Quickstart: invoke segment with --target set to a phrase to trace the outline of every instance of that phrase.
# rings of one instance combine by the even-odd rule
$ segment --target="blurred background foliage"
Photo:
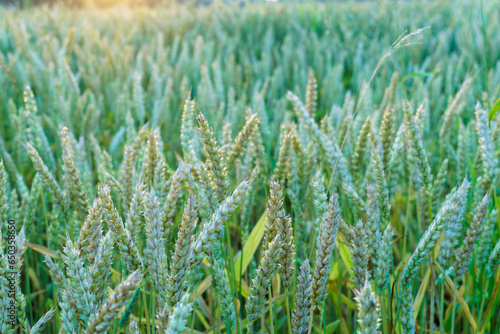
[[[21,113],[24,85],[31,84],[50,139],[56,138],[59,124],[66,124],[77,135],[95,133],[104,138],[120,131],[128,111],[135,112],[134,92],[141,88],[146,120],[161,128],[163,140],[176,149],[179,144],[180,110],[189,90],[197,100],[197,107],[206,113],[218,136],[222,135],[222,124],[229,120],[235,132],[244,124],[245,106],[250,106],[261,115],[265,147],[270,155],[279,139],[276,129],[287,116],[286,90],[291,90],[302,97],[311,71],[316,78],[319,88],[317,120],[345,102],[348,95],[356,95],[372,75],[380,59],[403,32],[430,26],[412,41],[419,44],[398,51],[386,60],[371,83],[368,103],[379,104],[394,72],[399,72],[398,94],[417,103],[426,102],[429,112],[427,131],[435,131],[448,102],[467,76],[473,77],[469,106],[482,97],[482,91],[491,99],[497,94],[500,81],[500,22],[500,5],[494,1],[485,4],[484,31],[479,3],[463,2],[457,6],[451,2],[418,2],[402,4],[398,2],[379,6],[341,4],[288,6],[280,4],[253,5],[241,11],[220,3],[200,9],[189,6],[172,6],[168,8],[140,8],[116,7],[100,10],[80,10],[56,6],[34,11],[0,10],[0,85],[0,116],[3,120],[0,130],[9,150],[18,150],[21,169],[28,161],[20,140],[13,133],[13,108]],[[72,114],[75,109],[82,118],[89,108],[99,110],[95,129],[83,129],[84,123]],[[471,113],[464,113],[465,121],[471,118]],[[173,150],[170,158],[175,161]]]

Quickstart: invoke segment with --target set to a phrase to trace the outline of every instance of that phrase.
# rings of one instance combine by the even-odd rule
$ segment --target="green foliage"
[[[276,4],[195,8],[188,6],[82,9],[55,6],[22,10],[0,9],[0,332],[51,333],[180,333],[184,332],[239,333],[263,332],[282,333],[499,333],[500,250],[498,210],[500,139],[500,61],[500,4],[485,3],[484,30],[480,10],[474,3],[412,2],[286,5]],[[12,300],[16,325],[12,326],[4,310]]]

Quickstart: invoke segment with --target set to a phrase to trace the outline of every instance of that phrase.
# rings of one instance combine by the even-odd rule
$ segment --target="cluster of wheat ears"
[[[0,83],[5,89],[0,95],[0,333],[278,333],[499,333],[500,246],[499,223],[500,124],[496,115],[499,109],[500,65],[481,71],[498,53],[492,44],[489,53],[477,56],[464,52],[474,48],[465,22],[454,22],[455,38],[446,31],[401,51],[416,34],[400,38],[387,53],[371,38],[370,7],[354,8],[355,18],[341,15],[354,9],[346,5],[335,15],[330,7],[303,6],[298,9],[251,7],[233,12],[236,19],[225,18],[227,9],[174,8],[171,13],[145,9],[118,15],[103,11],[44,8],[26,12],[0,11]],[[467,6],[452,8],[437,4],[412,18],[415,8],[398,7],[396,14],[420,24],[435,20],[434,8],[466,16]],[[386,35],[397,36],[404,18],[386,23]],[[393,62],[389,65],[364,60],[372,53]],[[483,30],[483,38],[499,27],[495,21]],[[344,41],[362,40],[356,48],[347,48]],[[360,31],[349,34],[353,19]],[[456,54],[441,46],[455,44]],[[283,11],[294,20],[285,22]]]

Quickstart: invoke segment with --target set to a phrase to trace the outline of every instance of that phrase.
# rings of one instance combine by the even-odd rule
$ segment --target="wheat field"
[[[500,179],[500,3],[494,1],[422,2],[376,2],[364,3],[294,4],[235,4],[219,2],[207,7],[194,5],[93,7],[74,7],[57,4],[18,9],[0,8],[0,333],[196,333],[395,334],[434,333],[473,334],[500,333]]]

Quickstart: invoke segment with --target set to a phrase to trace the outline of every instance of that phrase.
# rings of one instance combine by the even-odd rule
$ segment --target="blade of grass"
[[[469,324],[474,332],[477,332],[478,327],[476,322],[470,311],[469,307],[467,303],[464,299],[462,295],[464,291],[458,291],[456,294],[457,301],[459,302],[466,317],[467,317]],[[457,290],[456,289],[455,285],[451,279],[447,276],[446,277],[447,287],[450,292],[453,293]]]
[[[429,267],[426,272],[423,280],[421,284],[418,292],[415,298],[413,306],[414,308],[414,320],[416,321],[425,295],[431,274],[431,272],[430,267]]]

